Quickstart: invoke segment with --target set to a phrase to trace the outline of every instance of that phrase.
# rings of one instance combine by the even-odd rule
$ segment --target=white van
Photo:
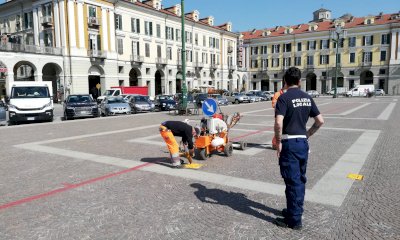
[[[358,86],[352,89],[350,89],[347,93],[346,91],[346,96],[349,97],[361,96],[364,97],[370,94],[374,93],[375,89],[374,85],[358,85]]]
[[[54,108],[52,98],[52,82],[46,82],[15,82],[10,85],[7,98],[10,124],[16,124],[23,121],[53,121],[53,112]]]

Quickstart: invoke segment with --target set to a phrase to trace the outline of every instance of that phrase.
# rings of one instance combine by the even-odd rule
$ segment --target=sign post
[[[214,99],[208,98],[209,99],[205,99],[202,105],[202,108],[203,114],[209,117],[212,117],[216,112],[218,107],[217,103]]]

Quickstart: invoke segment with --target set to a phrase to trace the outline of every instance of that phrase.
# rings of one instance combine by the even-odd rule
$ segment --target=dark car
[[[98,106],[96,101],[88,94],[82,94],[78,95],[69,95],[67,99],[64,102],[64,120],[67,120],[76,118],[97,117],[99,116]]]
[[[173,110],[177,109],[177,102],[175,101],[175,97],[172,95],[157,95],[154,100],[155,108],[156,109],[160,111],[166,111]]]
[[[198,107],[201,108],[204,101],[209,97],[207,93],[198,93],[200,94],[196,94],[194,97],[194,100]]]
[[[154,103],[151,102],[149,96],[138,95],[134,95],[130,97],[129,104],[131,107],[133,113],[146,112],[151,112],[155,110],[155,106]]]

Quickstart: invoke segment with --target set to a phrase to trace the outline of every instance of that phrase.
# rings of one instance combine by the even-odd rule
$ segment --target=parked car
[[[175,97],[172,95],[157,95],[154,100],[155,108],[156,110],[163,111],[173,110],[177,109],[177,102],[175,101]]]
[[[129,104],[131,108],[133,113],[146,112],[153,112],[155,109],[155,104],[151,102],[149,96],[136,95],[131,97],[130,96]]]
[[[382,89],[376,89],[374,93],[376,96],[384,96],[385,95],[385,91]]]
[[[263,93],[267,96],[268,100],[272,100],[273,96],[274,96],[274,92],[272,91],[264,91]]]
[[[230,92],[226,94],[223,96],[227,98],[229,102],[238,104],[241,103],[246,102],[250,102],[250,98],[243,93],[234,92]]]
[[[259,97],[260,99],[260,101],[267,101],[271,99],[262,91],[260,90],[254,90],[247,92],[255,95]]]
[[[6,105],[1,99],[0,101],[0,125],[6,125],[6,120],[7,122],[6,115]]]
[[[219,106],[220,105],[228,105],[229,103],[228,99],[224,97],[220,94],[212,94],[211,97],[215,99]]]
[[[131,108],[128,102],[127,102],[121,97],[108,97],[102,101],[100,105],[101,115],[103,116],[107,116],[119,114],[130,114],[131,112]]]
[[[194,96],[194,101],[197,105],[198,108],[201,108],[204,101],[206,99],[209,97],[207,93],[199,93],[195,95]]]
[[[313,98],[319,97],[319,92],[315,90],[310,90],[306,92]]]
[[[69,95],[65,101],[64,102],[63,110],[64,114],[64,120],[68,120],[76,118],[96,117],[100,116],[99,114],[97,102],[93,99],[91,95],[87,94],[78,94],[74,95]]]
[[[259,97],[253,93],[246,93],[246,97],[247,95],[250,99],[250,102],[258,102],[260,101],[260,97]]]

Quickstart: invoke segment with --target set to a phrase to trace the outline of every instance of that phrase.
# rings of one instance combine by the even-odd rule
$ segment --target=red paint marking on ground
[[[91,179],[75,184],[67,184],[63,183],[64,187],[40,194],[32,196],[15,201],[7,203],[3,205],[0,205],[0,210],[4,210],[5,209],[23,204],[54,195],[60,193],[73,189],[86,185],[111,178],[117,176],[134,171],[153,164],[154,163],[146,163],[141,165],[121,171],[109,174],[95,178]]]
[[[273,127],[267,127],[269,128],[265,128],[257,131],[251,132],[247,134],[242,135],[237,137],[235,137],[230,140],[235,141],[239,139],[240,139],[253,135],[258,134],[265,131],[273,130]]]

